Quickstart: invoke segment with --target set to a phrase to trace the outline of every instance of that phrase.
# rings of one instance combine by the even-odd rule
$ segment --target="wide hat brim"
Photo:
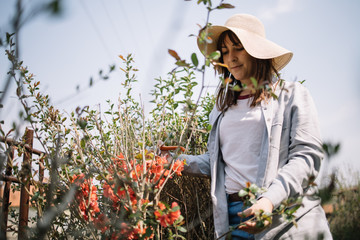
[[[262,59],[273,59],[273,64],[276,70],[279,71],[289,63],[293,55],[294,54],[290,51],[267,39],[263,36],[255,32],[250,31],[246,29],[236,27],[222,26],[208,26],[207,29],[210,39],[211,37],[212,42],[206,44],[206,54],[205,51],[205,42],[201,42],[198,37],[198,46],[200,50],[203,54],[209,55],[213,52],[217,50],[217,44],[219,36],[225,31],[229,30],[233,32],[239,39],[245,49],[249,54],[255,58]]]

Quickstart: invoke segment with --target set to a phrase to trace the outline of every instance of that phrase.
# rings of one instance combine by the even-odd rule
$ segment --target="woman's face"
[[[243,84],[250,85],[251,83],[250,76],[251,78],[254,63],[254,59],[248,54],[240,42],[239,43],[235,43],[231,41],[228,35],[224,38],[224,42],[221,47],[221,51],[223,59],[223,63],[227,65],[230,72],[233,76]]]

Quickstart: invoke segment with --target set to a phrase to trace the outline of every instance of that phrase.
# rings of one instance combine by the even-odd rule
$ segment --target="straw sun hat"
[[[291,60],[293,53],[286,49],[267,39],[266,39],[264,26],[260,20],[253,16],[248,14],[237,14],[230,17],[226,22],[224,26],[210,26],[206,29],[208,29],[209,36],[212,40],[212,42],[207,44],[207,55],[217,50],[217,45],[218,39],[221,33],[227,30],[231,30],[238,37],[246,51],[252,56],[259,59],[273,59],[273,65],[277,71],[281,70]],[[203,54],[205,49],[205,44],[198,41],[198,46]]]

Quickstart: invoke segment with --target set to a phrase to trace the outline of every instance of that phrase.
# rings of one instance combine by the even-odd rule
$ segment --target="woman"
[[[238,14],[229,18],[224,26],[211,26],[206,29],[213,41],[206,45],[199,39],[198,44],[200,49],[205,55],[217,50],[221,52],[220,64],[215,64],[219,73],[224,77],[226,84],[219,87],[217,95],[216,106],[210,115],[211,130],[207,147],[209,152],[201,156],[181,155],[187,162],[184,172],[196,174],[203,174],[211,176],[211,192],[216,238],[229,231],[229,226],[240,224],[240,216],[251,216],[256,211],[272,212],[285,200],[291,197],[303,196],[303,206],[296,212],[297,220],[297,228],[277,215],[273,217],[272,222],[263,228],[257,228],[253,222],[249,221],[231,234],[233,239],[318,239],[319,235],[327,239],[332,239],[324,213],[320,205],[320,200],[312,194],[314,189],[309,187],[309,178],[318,174],[323,155],[315,106],[309,93],[300,83],[290,82],[280,82],[278,73],[292,58],[291,52],[266,39],[263,24],[253,16],[245,14]],[[259,187],[264,187],[268,190],[259,196],[257,203],[245,210],[238,192],[245,187],[246,182],[256,183]]]

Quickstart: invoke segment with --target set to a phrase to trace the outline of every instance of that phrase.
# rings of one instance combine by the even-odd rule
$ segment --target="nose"
[[[230,61],[232,61],[232,62],[237,60],[237,57],[234,51],[229,51]]]

